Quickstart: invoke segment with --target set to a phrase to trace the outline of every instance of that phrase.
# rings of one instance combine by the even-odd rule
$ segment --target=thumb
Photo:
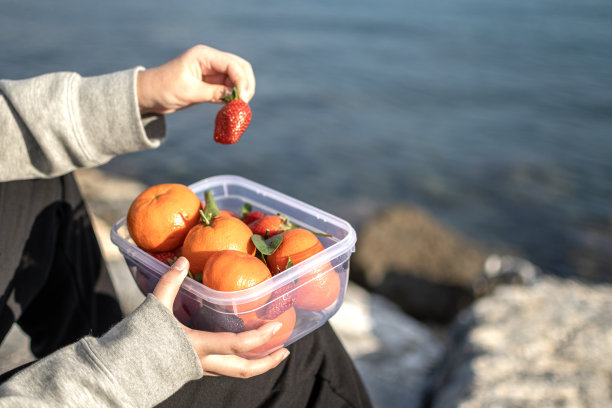
[[[181,285],[188,272],[189,267],[189,263],[187,259],[183,257],[179,257],[165,274],[159,280],[152,294],[165,306],[172,312],[174,301]]]
[[[231,94],[232,89],[224,85],[220,84],[209,83],[201,81],[196,86],[191,89],[194,91],[194,98],[196,103],[208,102],[209,103],[224,103],[223,99],[227,94]]]

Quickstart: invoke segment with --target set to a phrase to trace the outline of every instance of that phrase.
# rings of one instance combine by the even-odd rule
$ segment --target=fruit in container
[[[215,253],[210,257],[202,271],[202,284],[217,291],[228,292],[236,291],[250,288],[272,277],[272,276],[265,264],[255,256],[240,251],[230,250],[222,250]],[[265,296],[247,303],[238,305],[234,308],[239,312],[255,310],[266,303],[270,295]]]
[[[265,215],[255,220],[248,224],[249,227],[254,234],[258,234],[265,238],[275,236],[275,235],[293,228],[293,226],[290,222],[287,217],[279,214],[277,215]]]
[[[129,232],[136,245],[147,252],[160,252],[173,250],[180,246],[189,230],[199,222],[200,198],[186,186],[179,184],[161,184],[150,187],[137,196],[129,208],[126,221]]]
[[[192,184],[188,195],[192,198],[195,223],[185,234],[185,239],[174,243],[165,249],[145,249],[138,238],[130,240],[138,234],[133,228],[129,231],[127,218],[116,223],[111,232],[111,238],[120,248],[140,289],[145,293],[151,292],[166,269],[161,265],[170,265],[176,256],[186,255],[193,265],[189,275],[197,281],[186,279],[177,296],[173,309],[175,316],[186,326],[196,330],[238,332],[258,327],[270,321],[280,321],[284,324],[269,343],[249,353],[247,357],[259,357],[300,338],[327,320],[339,307],[348,274],[348,258],[355,242],[355,233],[348,223],[324,212],[285,197],[268,188],[237,176],[217,176]],[[187,239],[188,232],[204,223],[210,231],[212,224],[221,223],[221,219],[232,219],[243,224],[238,229],[245,233],[241,240],[245,246],[243,250],[231,250],[222,246],[211,249],[210,255],[199,264],[194,255],[196,246]],[[228,282],[234,280],[229,288],[212,282],[203,276],[208,262],[215,253],[220,259],[227,257],[220,252],[235,252],[232,257],[244,257],[257,265],[247,269],[261,272],[264,279],[251,285],[240,285],[241,273],[225,277]],[[226,242],[235,240],[235,234],[213,236],[212,242]],[[220,193],[219,207],[206,203],[212,196],[212,191]],[[215,261],[209,268],[229,270],[228,266],[221,267],[222,261]],[[312,227],[299,227],[294,221],[304,221]],[[329,242],[331,257],[324,252]],[[144,251],[134,251],[134,244]],[[234,260],[232,264],[243,264]],[[150,216],[144,220],[155,219]]]
[[[299,277],[297,283],[295,307],[303,310],[314,311],[322,310],[333,304],[341,291],[341,279],[330,263],[328,262]],[[289,267],[297,264],[324,250],[323,245],[314,233],[304,228],[296,228],[281,233],[282,241],[279,247],[270,255],[266,257],[269,270],[274,274],[281,273]]]
[[[207,212],[201,211],[200,214],[201,221],[190,229],[184,240],[182,248],[182,254],[190,261],[190,271],[194,274],[199,274],[203,270],[206,263],[211,256],[217,252],[228,249],[243,252],[251,255],[255,255],[255,247],[251,239],[252,233],[248,226],[237,217],[229,216],[220,216],[219,212],[211,192],[205,192]]]

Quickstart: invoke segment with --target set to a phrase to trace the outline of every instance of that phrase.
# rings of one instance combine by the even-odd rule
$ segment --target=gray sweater
[[[136,94],[136,74],[140,68],[85,79],[75,73],[56,73],[19,81],[0,81],[0,181],[53,177],[67,173],[76,168],[99,165],[117,155],[159,146],[165,137],[165,124],[163,116],[140,117]],[[188,381],[202,377],[203,372],[197,355],[177,320],[155,297],[149,295],[140,307],[100,338],[87,337],[44,358],[14,376],[0,387],[0,407],[77,407],[90,406],[145,407],[154,405],[166,399]]]
[[[49,74],[25,80],[0,80],[0,181],[37,178],[48,178],[68,173],[76,168],[100,165],[117,155],[159,146],[165,137],[165,122],[163,116],[152,116],[141,119],[139,111],[136,90],[136,74],[141,68],[93,77],[84,78],[75,73],[64,72]]]

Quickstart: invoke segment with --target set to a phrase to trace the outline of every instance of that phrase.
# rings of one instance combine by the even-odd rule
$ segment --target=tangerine
[[[274,275],[287,269],[289,261],[294,265],[324,250],[324,247],[315,234],[308,230],[303,228],[297,228],[280,233],[283,238],[279,247],[270,255],[266,257],[267,264],[272,274]]]
[[[316,311],[324,309],[334,303],[341,291],[341,279],[329,262],[298,278],[295,305],[299,309],[310,311]],[[315,234],[306,229],[296,228],[282,233],[283,239],[280,245],[274,253],[266,257],[268,267],[273,274],[284,271],[290,263],[295,265],[325,249]]]
[[[272,277],[266,266],[259,258],[241,251],[231,250],[221,250],[211,255],[202,272],[202,283],[209,288],[219,291],[229,292],[247,289]],[[269,295],[251,301],[237,306],[236,310],[240,312],[253,310],[262,306],[267,302]]]
[[[194,273],[198,273],[202,271],[209,258],[215,253],[222,250],[231,250],[240,251],[254,256],[256,248],[251,240],[252,233],[248,226],[238,218],[223,216],[216,216],[211,220],[206,222],[202,222],[192,227],[185,238],[183,245],[182,254],[190,261],[190,270]]]
[[[220,210],[218,215],[216,216],[227,216],[234,217],[238,218],[238,216],[233,212],[229,210]]]
[[[341,280],[338,274],[329,262],[326,265],[304,275],[298,278],[295,305],[298,309],[309,311],[317,311],[325,309],[334,303],[340,294],[341,286]]]
[[[196,194],[186,186],[181,184],[160,184],[148,188],[136,197],[129,208],[126,221],[129,233],[137,246],[148,252],[160,252],[173,250],[181,245],[185,237],[191,228],[197,224],[199,220],[200,200]]]

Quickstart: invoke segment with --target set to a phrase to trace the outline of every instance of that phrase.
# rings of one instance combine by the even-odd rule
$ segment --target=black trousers
[[[72,174],[55,179],[18,181],[0,184],[0,342],[14,323],[18,324],[31,340],[31,351],[37,358],[41,358],[63,346],[71,343],[86,335],[101,335],[122,317],[81,195]],[[371,403],[355,367],[330,326],[327,324],[288,347],[292,353],[284,363],[264,374],[250,379],[237,379],[225,377],[206,377],[189,383],[159,406],[166,407],[370,407]],[[8,378],[13,372],[4,375],[0,380]]]

